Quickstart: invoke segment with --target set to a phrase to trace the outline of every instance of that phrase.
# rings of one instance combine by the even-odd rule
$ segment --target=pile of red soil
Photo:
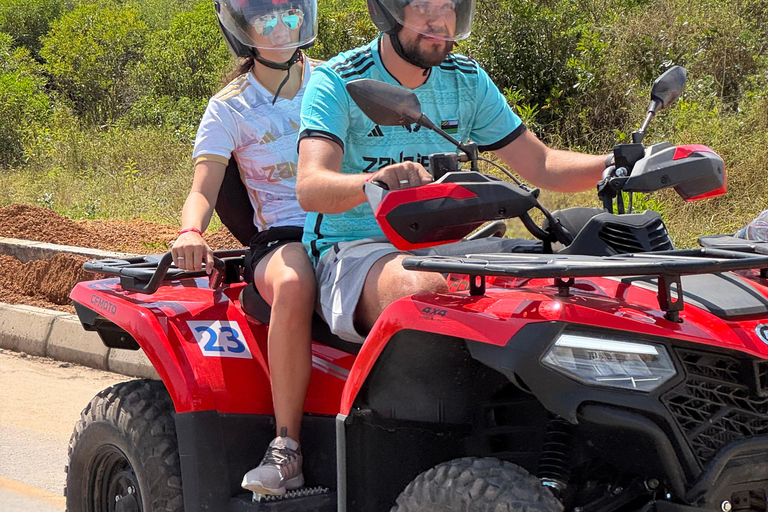
[[[16,204],[0,209],[0,236],[105,250],[142,254],[156,254],[168,251],[178,233],[178,227],[140,221],[73,221],[50,210],[23,204]],[[0,255],[0,302],[31,305],[70,312],[75,312],[68,295],[77,282],[97,278],[92,274],[86,273],[81,266],[88,258],[64,253],[60,253],[52,259],[32,261],[25,264],[10,256]],[[217,232],[205,233],[206,240],[213,249],[230,249],[243,247],[225,227]]]
[[[51,210],[24,204],[15,204],[0,209],[0,236],[113,251],[127,252],[140,254],[161,253],[169,250],[178,233],[178,226],[171,226],[138,220],[126,221],[73,221]],[[216,232],[206,232],[204,236],[213,249],[227,249],[238,248],[242,246],[225,227]]]

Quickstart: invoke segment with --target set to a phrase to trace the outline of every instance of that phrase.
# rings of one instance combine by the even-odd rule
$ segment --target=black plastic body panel
[[[595,215],[586,222],[576,236],[571,245],[560,252],[563,254],[606,256],[639,252],[650,252],[670,250],[674,248],[660,215],[656,212],[649,210],[639,214],[616,215],[605,212]]]
[[[473,359],[463,338],[453,338],[420,331],[402,330],[395,334],[377,360],[358,396],[355,403],[386,419],[455,424],[471,424],[474,419],[472,415],[476,408],[478,398],[489,396],[508,383],[508,379],[503,375],[490,369],[485,365]]]
[[[346,424],[347,462],[347,512],[386,512],[393,506],[396,498],[414,477],[438,463],[472,454],[477,455],[490,450],[487,446],[477,446],[478,437],[472,435],[480,413],[492,394],[510,384],[504,376],[473,359],[467,350],[465,340],[416,331],[403,330],[397,333],[387,344],[358,395]]]
[[[685,484],[677,455],[667,436],[658,425],[638,413],[612,407],[594,404],[587,404],[580,409],[578,419],[582,434],[588,438],[591,446],[600,453],[604,459],[630,473],[649,475],[667,483],[677,496],[685,496]]]
[[[388,512],[395,503],[396,498],[417,475],[439,463],[466,455],[465,440],[470,436],[471,427],[432,423],[383,420],[372,415],[358,412],[349,418],[346,426],[347,464],[346,478],[347,482],[347,512]]]
[[[681,276],[682,289],[685,301],[705,310],[722,319],[733,319],[750,315],[763,315],[768,314],[768,300],[737,275],[726,273]],[[657,278],[645,277],[646,278],[626,279],[622,281],[636,284],[640,282],[647,282],[650,288],[657,289]]]
[[[541,359],[567,325],[560,322],[543,322],[524,326],[504,347],[469,341],[467,343],[469,350],[476,359],[505,374],[514,382],[518,383],[531,391],[548,411],[577,425],[580,409],[587,404],[599,404],[636,412],[657,425],[670,441],[683,472],[683,481],[690,481],[701,472],[701,467],[690,448],[685,437],[659,399],[660,395],[683,382],[685,375],[678,375],[653,392],[645,393],[584,385],[542,365]],[[668,344],[666,340],[647,338],[654,343]],[[602,332],[596,329],[589,332]],[[669,354],[674,358],[673,350]]]
[[[692,503],[710,504],[715,506],[725,499],[729,499],[734,492],[742,492],[762,488],[763,492],[768,492],[768,437],[763,436],[735,442],[724,448],[703,474],[695,485],[690,489],[686,498]]]
[[[214,410],[176,414],[175,419],[181,464],[185,512],[226,511],[232,498],[243,493],[240,483],[244,474],[259,463],[269,443],[275,436],[274,419],[270,416],[220,414]],[[305,416],[302,425],[301,445],[304,457],[304,473],[307,486],[320,486],[336,489],[336,451],[334,417]]]
[[[138,342],[134,339],[132,335],[112,322],[102,317],[96,312],[81,304],[73,301],[77,314],[82,326],[87,331],[96,331],[106,347],[119,349],[136,350],[140,349]]]

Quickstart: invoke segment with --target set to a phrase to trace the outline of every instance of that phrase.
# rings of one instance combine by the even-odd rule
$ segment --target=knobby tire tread
[[[149,488],[140,488],[145,503],[148,497],[151,512],[184,512],[180,464],[174,418],[175,410],[171,399],[162,382],[154,380],[134,380],[117,384],[99,392],[83,410],[80,419],[76,424],[68,446],[67,484],[65,497],[69,487],[83,486],[85,475],[71,475],[72,456],[77,456],[77,446],[87,428],[98,423],[107,423],[116,429],[119,436],[135,449],[138,460],[130,461],[136,473],[142,472],[146,473],[144,480],[149,483]],[[71,500],[67,499],[67,512],[82,512],[70,507]]]
[[[520,467],[507,462],[492,458],[462,458],[442,463],[423,473],[413,480],[399,496],[395,505],[390,512],[562,512],[563,506],[539,480]]]

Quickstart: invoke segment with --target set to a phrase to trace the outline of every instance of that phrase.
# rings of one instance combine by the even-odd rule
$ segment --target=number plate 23
[[[221,357],[251,359],[253,358],[242,332],[237,322],[223,321],[188,321],[187,323],[193,334],[203,355],[207,357]]]

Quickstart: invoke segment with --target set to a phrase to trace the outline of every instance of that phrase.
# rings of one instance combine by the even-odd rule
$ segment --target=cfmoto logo
[[[755,331],[757,335],[760,339],[762,341],[768,345],[768,324],[758,324],[755,329]]]

